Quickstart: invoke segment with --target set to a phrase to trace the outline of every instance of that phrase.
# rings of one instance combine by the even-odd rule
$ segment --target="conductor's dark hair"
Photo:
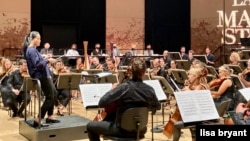
[[[39,33],[38,31],[32,31],[27,35],[25,37],[23,43],[22,55],[23,55],[26,60],[26,52],[27,48],[30,44],[30,41],[36,37]]]

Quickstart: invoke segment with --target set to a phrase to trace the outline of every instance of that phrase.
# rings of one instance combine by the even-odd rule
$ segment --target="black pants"
[[[30,99],[30,94],[26,93],[23,91],[22,91],[18,94],[20,95],[15,95],[13,92],[9,93],[9,95],[7,99],[7,105],[12,109],[13,113],[22,113],[23,111],[30,102],[31,98]],[[18,110],[17,104],[21,104],[19,109]],[[26,104],[25,101],[25,96],[26,98]]]
[[[7,86],[3,86],[3,84],[0,88],[2,101],[4,106],[4,107],[8,107],[7,100],[9,96],[10,91],[11,92],[9,88]]]
[[[55,106],[59,106],[57,105],[62,104],[65,108],[67,106],[72,96],[71,97],[70,90],[64,89],[57,89],[58,94],[57,98],[55,102]]]
[[[131,133],[132,132],[126,132],[122,130],[118,127],[112,122],[106,121],[102,121],[98,122],[92,121],[94,122],[89,122],[87,125],[88,136],[90,141],[100,141],[100,135],[105,135],[126,137],[136,137],[136,133],[135,132]],[[145,132],[146,134],[147,129],[146,128],[141,131],[140,132],[140,136],[144,136]]]
[[[57,91],[52,83],[52,80],[48,78],[41,78],[43,79],[39,79],[41,84],[41,88],[43,92],[45,97],[45,101],[43,103],[41,107],[41,118],[43,119],[45,116],[47,112],[48,117],[49,116],[53,115],[54,107],[55,100],[57,96]],[[39,115],[38,116],[39,118]]]

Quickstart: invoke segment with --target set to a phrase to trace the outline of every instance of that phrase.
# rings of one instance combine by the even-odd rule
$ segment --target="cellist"
[[[191,68],[188,73],[188,82],[186,86],[182,89],[182,91],[199,90],[204,90],[208,89],[208,86],[206,78],[207,72],[207,70],[206,69],[196,68]],[[183,121],[176,121],[174,124],[172,131],[173,133],[173,141],[179,141],[179,139],[181,135],[181,129],[185,128],[189,128],[185,126]],[[192,132],[192,139],[194,137],[195,133],[193,134]]]

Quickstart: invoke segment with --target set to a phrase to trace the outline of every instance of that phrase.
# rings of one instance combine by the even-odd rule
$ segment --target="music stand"
[[[246,67],[247,69],[247,61],[249,60],[245,59],[243,60],[239,60],[238,62],[240,63],[240,67],[244,70]]]
[[[118,77],[117,74],[112,74],[105,77],[102,77],[98,80],[100,84],[101,83],[110,83],[114,84],[115,83],[119,83]]]
[[[241,45],[244,46],[250,46],[250,38],[240,38]]]
[[[172,94],[174,94],[174,90],[167,80],[163,77],[161,76],[153,76],[152,79],[155,80],[159,80],[159,81],[161,84],[165,93]]]
[[[76,89],[80,88],[79,87],[79,85],[81,81],[82,75],[78,73],[63,73],[58,76],[57,87],[59,89],[68,89],[70,91]],[[69,111],[69,116],[72,111],[71,102],[70,102],[68,107]]]
[[[173,60],[182,60],[180,53],[181,52],[169,52],[170,58]]]
[[[143,80],[151,80],[150,75],[149,73],[145,73],[145,74],[142,79]]]
[[[94,74],[99,73],[104,71],[101,69],[85,69],[83,70],[88,72],[88,74]]]
[[[181,69],[172,69],[172,73],[175,79],[175,81],[181,84],[184,84],[185,80],[189,79],[188,78],[186,71]]]
[[[231,77],[235,85],[236,89],[237,90],[245,88],[244,84],[242,83],[238,77],[238,75],[232,74],[231,73]]]
[[[240,66],[238,65],[229,65],[231,64],[227,65],[232,69],[233,69],[233,74],[237,74],[242,73],[242,70]]]
[[[178,69],[180,69],[189,70],[191,65],[188,60],[176,60],[176,62]]]
[[[208,60],[207,61],[207,56],[205,55],[193,55],[194,58],[199,60],[204,63],[207,64]]]
[[[250,50],[242,50],[242,55],[243,53],[244,58],[250,58]]]
[[[213,75],[217,77],[219,76],[218,73],[213,66],[206,66],[207,69],[209,74]]]
[[[112,75],[112,72],[103,72],[92,74],[90,74],[86,71],[82,71],[81,73],[83,77],[87,80],[90,80],[91,82],[91,80],[95,82],[96,83],[101,83],[102,80],[102,83],[105,83],[106,80],[104,79],[105,80],[101,79],[107,77],[110,75]]]

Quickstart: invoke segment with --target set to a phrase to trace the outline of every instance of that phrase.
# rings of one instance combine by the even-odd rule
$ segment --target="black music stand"
[[[160,83],[164,91],[167,95],[168,99],[166,100],[169,105],[170,103],[169,94],[174,94],[174,90],[167,80],[163,77],[161,76],[153,76],[152,79],[155,80],[159,80]],[[164,125],[165,118],[164,105],[163,103],[162,105],[162,116],[163,118],[162,123],[163,121],[162,125]]]
[[[194,58],[199,60],[204,63],[207,64],[208,60],[207,61],[207,56],[205,55],[193,55]]]
[[[87,80],[94,81],[94,83],[99,83],[104,82],[102,83],[106,82],[105,77],[107,77],[113,74],[111,73],[113,72],[103,72],[92,74],[90,74],[86,71],[82,71],[81,73],[83,77]]]
[[[228,65],[230,69],[231,68],[233,70],[233,74],[237,74],[236,75],[240,73],[242,73],[242,69],[241,68],[239,65],[229,65],[231,64]]]
[[[101,83],[110,83],[114,84],[115,83],[119,83],[118,77],[117,74],[112,74],[105,77],[102,77],[98,80],[100,84]]]
[[[240,67],[244,70],[246,67],[247,69],[247,61],[249,60],[245,59],[243,60],[239,60],[238,62],[240,63]]]
[[[250,46],[250,38],[240,38],[241,45],[244,46]]]
[[[68,89],[70,91],[76,89],[80,88],[79,87],[79,85],[81,81],[82,75],[78,73],[62,73],[64,74],[60,74],[58,78],[57,84],[57,88],[60,89]],[[70,114],[72,111],[71,99],[68,107],[69,112],[69,116]]]
[[[236,91],[237,90],[245,88],[244,84],[242,83],[238,77],[239,76],[235,74],[231,74],[231,77],[234,83]]]
[[[188,76],[186,71],[181,69],[172,69],[172,73],[175,79],[175,81],[179,83],[184,85],[186,79],[187,81],[188,77]]]
[[[216,77],[220,76],[218,74],[218,73],[213,66],[206,66],[207,69],[209,74],[214,75]]]
[[[178,69],[180,69],[189,70],[191,65],[189,61],[187,60],[176,60],[176,62]]]
[[[37,90],[38,92],[38,100],[39,112],[38,110],[39,114],[39,118],[41,119],[41,99],[40,101],[42,93],[40,81],[39,79],[35,79],[30,77],[25,77],[23,83],[22,87],[21,87],[20,91],[24,90],[25,92],[25,93],[29,93],[29,91],[33,91]],[[27,109],[26,109],[27,107],[25,106],[25,110],[24,108],[25,112],[24,120],[26,123],[27,119]],[[27,101],[26,94],[25,95],[25,104],[26,106],[27,105]],[[41,125],[40,122],[38,128],[41,128]],[[34,106],[34,111],[36,109]],[[33,105],[35,106],[36,104]],[[35,113],[34,114],[35,116]]]
[[[250,50],[242,50],[242,55],[243,53],[244,58],[248,58],[246,59],[250,58]]]
[[[170,58],[173,60],[182,60],[180,53],[181,52],[169,52]]]

